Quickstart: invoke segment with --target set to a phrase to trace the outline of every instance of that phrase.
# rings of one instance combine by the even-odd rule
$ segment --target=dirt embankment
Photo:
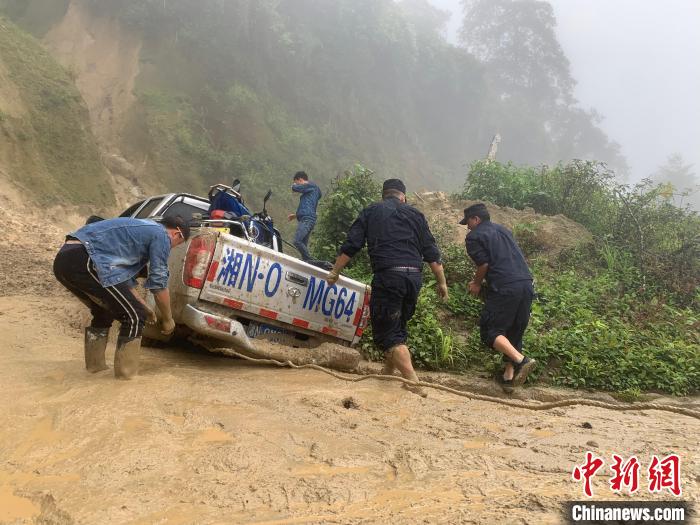
[[[11,120],[24,118],[28,114],[20,93],[20,89],[13,80],[0,55],[0,173],[0,177],[6,180],[10,178],[10,173],[17,165],[30,166],[31,156],[26,153],[26,146],[9,139],[11,130],[4,129],[10,126]]]
[[[43,43],[56,60],[72,73],[75,83],[88,107],[92,129],[101,151],[103,163],[112,175],[111,185],[118,208],[124,208],[137,200],[152,186],[144,175],[147,171],[145,160],[125,159],[122,152],[125,130],[129,113],[136,101],[134,90],[140,72],[142,41],[140,37],[122,27],[117,20],[112,18],[95,16],[77,0],[72,0],[62,20],[45,35]]]
[[[614,452],[627,458],[636,454],[645,468],[652,455],[680,454],[683,499],[700,504],[700,460],[697,447],[698,420],[663,412],[619,413],[584,406],[535,412],[461,398],[435,391],[425,400],[392,384],[371,380],[350,384],[314,371],[255,366],[237,360],[177,346],[143,349],[141,374],[131,382],[115,381],[111,370],[92,375],[83,370],[81,332],[86,309],[54,284],[49,266],[65,232],[81,218],[46,212],[42,223],[31,211],[21,213],[8,188],[1,189],[0,221],[4,224],[0,292],[0,349],[2,364],[0,431],[0,523],[70,524],[125,523],[145,524],[234,523],[560,523],[563,501],[582,498],[582,486],[570,478],[573,467],[584,462],[587,449],[606,460],[606,470]],[[649,495],[643,482],[635,497],[610,493],[608,471],[594,478],[595,499],[671,499],[670,494]],[[108,349],[108,364],[112,362],[113,342]],[[541,389],[553,399],[557,391]]]
[[[533,245],[537,247],[538,251],[550,258],[554,258],[562,251],[591,242],[593,237],[583,226],[562,215],[546,216],[537,213],[532,209],[519,210],[489,204],[488,209],[493,221],[503,225],[512,230],[519,226],[526,226],[531,232]],[[453,200],[445,192],[421,192],[409,196],[410,202],[423,212],[432,224],[443,225],[450,231],[452,240],[457,244],[463,245],[467,227],[457,224],[463,218],[463,210],[470,205],[479,201],[459,200]]]
[[[93,131],[101,144],[107,151],[120,143],[124,117],[135,100],[133,91],[140,67],[141,40],[127,32],[114,19],[93,16],[79,1],[72,1],[62,21],[45,35],[44,43],[54,57],[74,75],[76,84],[88,107]]]
[[[66,233],[85,221],[76,211],[60,207],[41,209],[27,205],[27,200],[16,187],[0,174],[0,222],[2,229],[0,240],[0,295],[33,294],[42,295],[53,294],[61,289],[52,275],[52,263]]]

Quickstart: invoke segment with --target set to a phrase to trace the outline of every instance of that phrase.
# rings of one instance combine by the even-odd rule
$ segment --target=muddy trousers
[[[146,311],[144,307],[135,297],[126,283],[120,283],[113,286],[105,287],[100,284],[94,265],[82,244],[65,244],[55,258],[53,269],[57,280],[90,309],[92,315],[91,328],[109,328],[115,319],[121,323],[119,338],[132,339],[141,336],[146,317]]]

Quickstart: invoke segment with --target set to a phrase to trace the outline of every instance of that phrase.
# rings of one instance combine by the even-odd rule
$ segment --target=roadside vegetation
[[[552,167],[530,168],[508,164],[477,162],[471,166],[462,193],[453,198],[476,200],[516,208],[532,207],[541,214],[562,214],[581,223],[593,233],[593,241],[550,258],[538,246],[535,224],[517,224],[513,231],[528,259],[535,278],[538,297],[533,306],[531,322],[525,338],[525,351],[542,363],[531,380],[577,388],[593,388],[616,392],[629,399],[651,391],[682,395],[700,392],[700,218],[692,211],[672,205],[662,186],[653,186],[648,180],[632,186],[616,184],[611,172],[599,163],[577,161]],[[451,300],[443,305],[437,298],[431,272],[425,271],[425,283],[410,330],[410,345],[417,363],[427,369],[462,371],[474,369],[495,373],[501,366],[500,357],[480,344],[478,323],[481,301],[468,295],[467,284],[473,275],[473,267],[462,246],[453,243],[445,225],[431,224],[442,251]],[[349,226],[361,208],[378,198],[380,187],[368,169],[358,166],[333,183],[333,191],[323,203],[314,248],[321,257],[332,259]],[[369,283],[372,276],[364,250],[348,270],[348,275]],[[367,356],[379,359],[380,355],[371,343],[371,330],[366,332],[361,347]]]
[[[378,171],[402,176],[406,181],[453,189],[464,159],[481,157],[495,128],[507,138],[508,157],[520,162],[551,161],[577,154],[603,159],[623,168],[625,164],[617,146],[599,129],[595,116],[579,107],[572,96],[573,83],[567,60],[556,38],[554,13],[534,3],[521,6],[521,18],[490,8],[491,1],[479,0],[464,18],[464,48],[453,45],[444,40],[445,14],[427,2],[397,2],[393,0],[86,0],[80,2],[33,0],[0,0],[0,11],[40,39],[72,8],[87,20],[92,17],[118,21],[122,36],[140,44],[139,74],[135,81],[135,102],[125,115],[117,115],[119,143],[114,146],[133,164],[147,165],[142,181],[169,191],[199,192],[211,184],[241,179],[251,202],[258,202],[268,187],[288,187],[291,174],[303,168],[323,188],[354,159],[361,158]],[[290,191],[277,193],[271,206],[289,209],[297,202]],[[497,39],[500,30],[527,34],[527,45],[512,45],[523,39]],[[490,43],[488,56],[473,48],[471,40]],[[550,58],[544,63],[539,57],[544,52]]]
[[[108,205],[114,202],[112,191],[107,182],[107,174],[100,161],[97,145],[91,132],[88,111],[68,72],[53,59],[37,40],[0,15],[0,74],[5,71],[9,82],[0,89],[18,95],[9,111],[0,112],[0,157],[8,159],[8,172],[13,181],[25,188],[35,201],[42,203],[68,202],[77,204]]]

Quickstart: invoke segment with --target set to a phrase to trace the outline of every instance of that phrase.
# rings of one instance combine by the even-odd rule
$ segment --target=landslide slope
[[[486,203],[493,221],[519,233],[521,243],[525,240],[530,251],[544,256],[548,260],[555,260],[561,252],[592,242],[592,234],[580,224],[562,215],[550,216],[537,213],[531,208],[519,210]],[[464,208],[479,201],[451,199],[445,192],[420,192],[409,196],[409,201],[425,214],[434,231],[445,231],[449,241],[462,246],[468,229],[457,223],[462,219]]]
[[[0,18],[0,176],[18,188],[32,200],[42,204],[64,203],[68,204],[89,205],[94,209],[101,209],[113,205],[114,199],[107,173],[100,160],[99,151],[91,130],[88,111],[68,72],[55,61],[36,39],[5,18]]]

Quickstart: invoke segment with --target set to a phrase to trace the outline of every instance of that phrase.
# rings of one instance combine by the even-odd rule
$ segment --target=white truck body
[[[308,333],[329,335],[350,344],[356,343],[358,338],[358,326],[361,320],[365,298],[368,294],[367,285],[342,277],[336,284],[329,286],[324,279],[327,272],[293,257],[224,233],[220,233],[215,252],[206,280],[199,297],[201,301],[216,303],[229,307],[245,316],[252,316],[286,325]]]
[[[255,339],[279,340],[293,346],[312,347],[326,341],[352,346],[359,341],[369,315],[370,287],[362,283],[342,276],[335,285],[329,286],[325,280],[327,271],[307,263],[297,258],[255,243],[247,238],[244,227],[233,230],[241,232],[241,237],[225,233],[209,224],[193,229],[190,240],[172,250],[169,261],[170,276],[169,285],[174,320],[181,330],[185,328],[198,340],[208,339],[206,346],[213,348],[226,346],[241,350],[255,351]],[[132,207],[130,216],[145,217],[138,211],[154,199],[161,199],[162,203],[152,207],[147,216],[155,218],[166,215],[170,204],[178,204],[180,212],[184,203],[204,210],[209,201],[191,195],[174,194],[150,198],[140,207]],[[163,339],[157,328],[147,326],[143,335],[152,339]],[[148,293],[148,299],[154,307],[152,296]]]

